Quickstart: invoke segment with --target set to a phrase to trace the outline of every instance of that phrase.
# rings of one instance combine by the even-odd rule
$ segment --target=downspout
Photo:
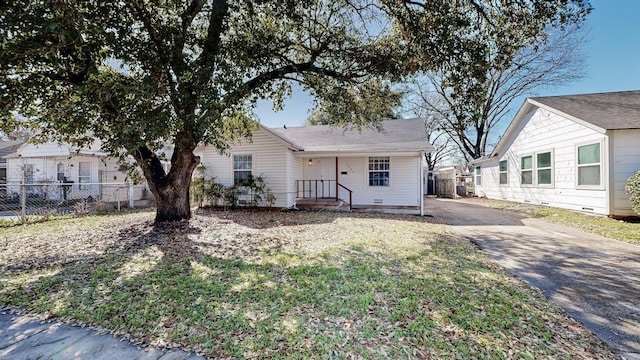
[[[419,167],[420,171],[419,175],[420,183],[419,189],[420,209],[420,216],[424,216],[424,177],[423,160],[425,155],[424,151],[421,151],[419,161]]]

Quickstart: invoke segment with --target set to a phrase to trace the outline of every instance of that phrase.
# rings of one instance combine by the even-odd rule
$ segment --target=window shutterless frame
[[[508,161],[506,160],[502,160],[500,161],[499,162],[499,184],[502,185],[508,185]]]
[[[575,148],[576,162],[576,182],[575,180],[576,189],[599,190],[604,189],[604,147],[602,141],[597,141],[595,142],[577,144]]]
[[[520,157],[520,185],[526,187],[534,187],[533,168],[533,155],[526,155]]]

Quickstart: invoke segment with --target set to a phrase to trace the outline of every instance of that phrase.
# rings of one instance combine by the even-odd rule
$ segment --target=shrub
[[[630,197],[631,207],[635,213],[640,214],[640,171],[638,171],[628,179],[625,187],[625,191]]]

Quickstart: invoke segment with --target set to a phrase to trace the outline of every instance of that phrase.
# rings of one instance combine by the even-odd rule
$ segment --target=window
[[[527,156],[520,157],[521,169],[521,185],[533,185],[533,160],[531,155]]]
[[[601,164],[600,143],[596,143],[582,146],[578,146],[577,151],[578,158],[577,161],[577,186],[601,186]]]
[[[482,186],[482,175],[481,166],[476,166],[475,171],[475,178],[476,176],[475,182],[477,186]]]
[[[60,181],[64,181],[65,179],[65,165],[62,163],[58,163],[57,166],[57,180]]]
[[[552,169],[552,152],[544,152],[536,154],[536,165],[537,181],[537,185],[551,185],[553,184],[552,180],[553,176]]]
[[[79,162],[78,167],[79,172],[78,181],[80,183],[90,183],[91,179],[91,173],[90,162]],[[87,190],[88,188],[89,187],[80,185],[78,190]]]
[[[252,155],[246,154],[240,155],[233,155],[233,173],[234,185],[243,185],[252,173]]]
[[[508,184],[508,164],[507,160],[503,160],[499,162],[499,183],[500,185],[504,185]]]
[[[369,175],[369,186],[382,187],[389,187],[390,171],[390,161],[389,157],[369,157],[369,163],[368,167]]]

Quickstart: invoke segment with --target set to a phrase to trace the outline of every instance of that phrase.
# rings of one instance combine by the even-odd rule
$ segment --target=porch
[[[349,189],[335,180],[315,179],[311,180],[296,180],[296,207],[301,208],[336,209],[352,210],[353,202],[353,192]]]

